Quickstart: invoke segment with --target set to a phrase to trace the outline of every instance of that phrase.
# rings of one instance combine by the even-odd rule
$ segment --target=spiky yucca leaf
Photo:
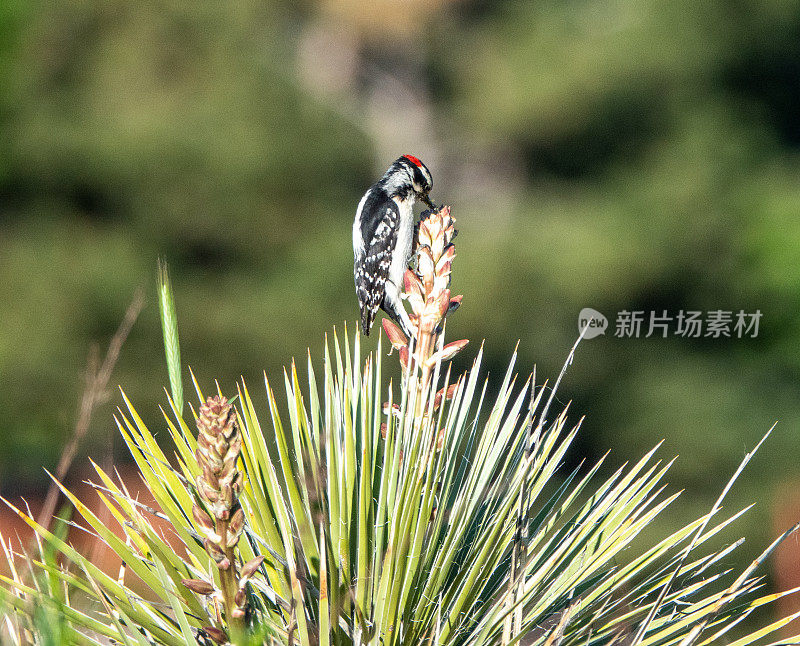
[[[455,380],[437,364],[423,393],[412,374],[398,391],[383,379],[381,346],[362,363],[359,338],[342,345],[335,333],[319,374],[309,361],[303,381],[293,363],[283,382],[289,410],[283,416],[269,380],[266,384],[266,407],[257,404],[244,383],[237,402],[242,449],[238,467],[244,477],[239,500],[245,516],[245,528],[234,555],[244,579],[242,603],[252,643],[429,645],[524,643],[544,646],[613,644],[633,637],[660,595],[660,606],[641,632],[641,646],[726,643],[729,628],[752,611],[781,595],[754,595],[761,582],[749,571],[737,579],[720,565],[738,543],[715,551],[708,542],[736,518],[702,517],[654,545],[633,552],[632,541],[678,497],[663,493],[667,465],[655,459],[655,448],[636,463],[600,480],[600,464],[559,475],[559,467],[579,428],[568,428],[565,411],[541,427],[532,446],[524,446],[530,425],[539,426],[542,388],[516,383],[513,357],[493,402],[486,402],[487,385],[480,382],[480,351],[471,370]],[[56,619],[61,643],[179,644],[224,642],[232,624],[222,605],[220,571],[204,547],[191,510],[199,501],[193,484],[200,473],[194,454],[197,444],[191,428],[170,401],[172,417],[164,415],[176,452],[167,455],[127,398],[117,421],[122,435],[159,509],[150,509],[131,497],[120,483],[96,465],[99,492],[113,519],[107,524],[75,496],[65,492],[89,526],[127,565],[121,577],[109,575],[22,510],[14,509],[64,561],[11,558],[15,567],[1,590],[7,635],[31,634],[54,622],[32,621],[34,609],[47,609]],[[527,520],[527,543],[518,584],[508,585],[522,490]],[[765,643],[789,618],[772,623],[735,644]],[[512,634],[502,635],[512,612],[522,618]]]

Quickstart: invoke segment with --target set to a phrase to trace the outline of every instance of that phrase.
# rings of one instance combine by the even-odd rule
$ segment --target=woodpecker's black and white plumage
[[[378,309],[382,309],[398,323],[409,338],[413,336],[412,326],[400,296],[403,284],[403,277],[411,258],[415,217],[412,209],[417,198],[423,201],[431,208],[435,208],[427,195],[432,187],[432,177],[427,167],[417,158],[411,155],[404,155],[394,162],[379,181],[366,192],[359,203],[353,225],[354,269],[355,286],[361,313],[361,329],[368,336]]]

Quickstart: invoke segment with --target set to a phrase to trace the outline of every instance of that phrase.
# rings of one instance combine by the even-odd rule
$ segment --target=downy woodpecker
[[[353,226],[354,268],[355,285],[361,313],[361,327],[365,335],[369,334],[377,310],[381,308],[398,323],[409,338],[413,336],[413,328],[400,296],[405,271],[411,258],[414,229],[413,207],[416,199],[420,199],[431,208],[435,208],[428,195],[432,187],[432,177],[427,167],[417,158],[411,155],[404,155],[396,160],[377,183],[370,187],[359,202]]]

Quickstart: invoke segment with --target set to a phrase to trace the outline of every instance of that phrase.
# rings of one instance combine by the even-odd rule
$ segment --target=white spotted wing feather
[[[374,318],[384,299],[386,284],[392,265],[392,258],[397,240],[399,220],[397,205],[391,200],[386,200],[379,211],[373,213],[374,217],[372,222],[361,222],[357,219],[358,227],[354,226],[355,272],[355,285],[361,313],[361,325],[365,334],[369,334]],[[356,244],[357,228],[361,236],[361,244]]]

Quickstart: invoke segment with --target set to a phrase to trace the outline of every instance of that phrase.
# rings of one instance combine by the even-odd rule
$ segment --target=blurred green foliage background
[[[594,459],[611,448],[611,466],[636,457],[664,438],[663,456],[679,454],[670,485],[690,494],[676,506],[676,523],[707,509],[743,456],[776,419],[779,427],[734,491],[729,509],[758,500],[738,531],[748,532],[753,554],[783,527],[772,527],[772,509],[800,477],[800,318],[800,4],[786,0],[647,0],[506,2],[482,0],[163,1],[83,0],[56,2],[0,1],[0,434],[0,492],[14,494],[43,487],[74,424],[89,344],[108,342],[137,286],[145,285],[149,302],[124,348],[114,378],[156,428],[167,382],[155,295],[155,259],[163,254],[170,263],[180,321],[183,358],[207,387],[215,377],[227,391],[242,374],[256,393],[264,369],[280,387],[280,369],[294,357],[320,356],[324,334],[345,321],[354,327],[358,311],[352,285],[351,221],[360,195],[400,153],[416,153],[434,172],[434,200],[452,205],[460,230],[453,289],[465,295],[464,305],[449,323],[449,337],[473,340],[460,365],[464,368],[484,337],[492,375],[499,378],[519,338],[522,370],[554,379],[577,335],[578,311],[593,306],[611,319],[607,336],[583,342],[558,398],[587,419],[573,459]],[[620,310],[713,310],[763,312],[757,339],[614,338],[614,319]],[[117,393],[96,415],[83,452],[94,455],[113,429]]]

